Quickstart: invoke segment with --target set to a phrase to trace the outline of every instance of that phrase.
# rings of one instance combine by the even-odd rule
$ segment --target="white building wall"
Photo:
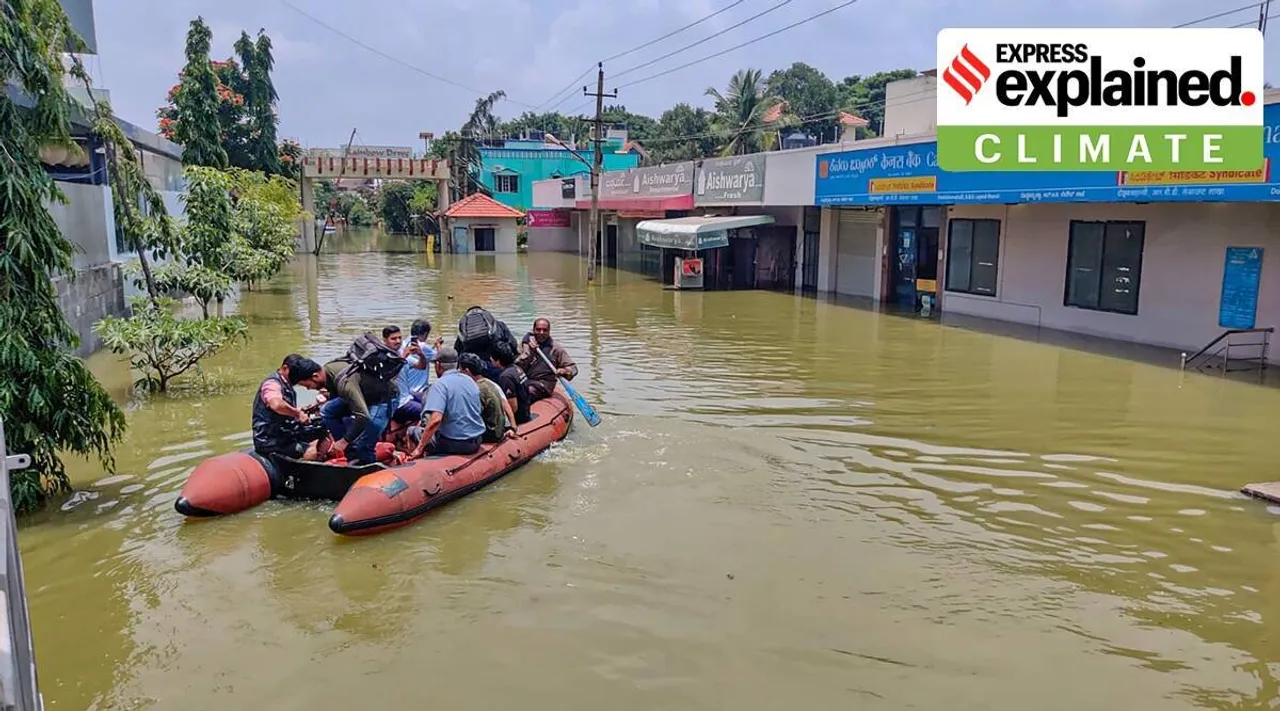
[[[988,297],[948,292],[945,285],[946,261],[940,267],[943,313],[966,314],[1195,352],[1222,332],[1218,318],[1226,246],[1256,246],[1265,248],[1256,322],[1257,328],[1280,325],[1280,205],[1266,203],[1081,204],[953,206],[949,218],[988,218],[1002,220],[996,296]],[[1138,313],[1132,316],[1064,306],[1069,225],[1072,220],[1138,220],[1146,223],[1139,287]],[[1277,349],[1272,349],[1269,361],[1280,362]],[[946,231],[939,239],[946,248]]]
[[[936,134],[936,111],[937,78],[931,75],[924,75],[911,79],[892,82],[885,86],[885,114],[882,135],[891,138],[901,136],[929,134]]]
[[[470,241],[470,250],[475,251],[475,244],[474,229],[479,228],[495,228],[495,245],[494,254],[513,254],[517,252],[517,225],[515,219],[496,219],[490,218],[476,219],[454,218],[450,220],[450,230],[456,227],[466,227],[473,232]]]

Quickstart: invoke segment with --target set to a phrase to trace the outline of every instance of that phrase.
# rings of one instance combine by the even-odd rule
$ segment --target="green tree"
[[[719,139],[720,154],[724,156],[746,154],[767,150],[771,147],[779,129],[795,123],[795,119],[780,111],[770,111],[779,107],[781,100],[767,92],[761,71],[756,69],[742,69],[733,75],[723,93],[713,87],[707,89],[706,94],[715,100],[715,114],[712,120],[712,129]]]
[[[837,139],[839,135],[839,126],[835,113],[840,107],[841,93],[834,83],[819,70],[803,62],[795,62],[788,69],[772,71],[766,82],[767,93],[786,101],[789,112],[805,122],[803,130],[818,137],[820,141]]]
[[[556,112],[538,113],[526,112],[517,118],[499,124],[499,134],[506,137],[516,137],[527,131],[541,131],[552,134],[555,138],[567,144],[582,140],[589,135],[589,123],[578,117],[570,117]]]
[[[858,131],[864,137],[877,137],[883,132],[884,108],[886,99],[885,86],[891,82],[915,77],[918,73],[913,69],[900,69],[877,73],[866,77],[855,75],[848,76],[840,82],[839,89],[842,93],[842,105],[852,112],[868,121],[868,126]]]
[[[493,110],[497,103],[506,97],[505,91],[499,90],[476,100],[474,108],[467,120],[456,134],[448,132],[438,142],[440,151],[449,161],[452,174],[450,182],[452,202],[477,192],[489,193],[478,178],[483,165],[478,143],[482,139],[495,137],[499,131],[500,122]]]
[[[184,147],[183,160],[185,164],[224,168],[228,167],[228,156],[222,141],[218,92],[219,82],[209,59],[212,34],[200,16],[190,22],[185,51],[187,61],[180,79],[180,87],[175,97],[178,118],[174,127],[175,140]]]
[[[659,120],[657,133],[646,145],[653,162],[660,164],[698,159],[715,155],[717,148],[717,139],[712,133],[710,112],[700,108],[695,108],[687,103],[679,103],[663,113]]]
[[[414,194],[414,188],[410,183],[403,181],[389,181],[382,184],[379,199],[379,214],[383,220],[385,229],[392,233],[407,233],[411,231],[412,223],[411,201]]]
[[[43,169],[38,155],[42,145],[72,145],[69,135],[69,100],[64,87],[65,68],[60,51],[83,46],[56,0],[7,0],[0,8],[0,71],[6,87],[12,87],[35,102],[33,109],[19,109],[9,92],[0,93],[0,370],[6,374],[0,384],[0,417],[4,418],[9,452],[30,454],[33,466],[12,473],[11,490],[18,511],[31,511],[52,495],[70,490],[62,453],[96,457],[107,471],[114,468],[111,447],[124,435],[125,417],[83,362],[72,354],[78,339],[59,308],[52,278],[72,274],[74,246],[60,234],[45,202],[66,200]],[[77,63],[73,71],[85,76]]]
[[[602,113],[602,119],[606,125],[621,129],[627,129],[629,140],[636,140],[642,143],[658,135],[658,122],[648,116],[632,113],[623,105],[611,105],[605,107]]]
[[[249,168],[278,175],[281,171],[276,131],[278,121],[275,108],[278,96],[270,76],[274,63],[271,39],[260,28],[256,42],[244,31],[233,46],[244,69],[244,85],[245,109],[247,128],[247,150],[250,162]]]

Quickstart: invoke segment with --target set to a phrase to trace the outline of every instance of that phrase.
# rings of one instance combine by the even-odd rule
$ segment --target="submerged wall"
[[[81,343],[76,355],[86,356],[101,348],[101,341],[92,331],[94,324],[108,316],[125,314],[126,306],[122,272],[119,265],[114,263],[106,263],[78,270],[74,278],[58,277],[53,280],[57,293],[58,303],[72,329],[79,335]]]

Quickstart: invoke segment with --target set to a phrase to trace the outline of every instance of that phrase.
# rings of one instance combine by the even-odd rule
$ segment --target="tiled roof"
[[[451,218],[519,218],[525,214],[521,211],[503,204],[481,193],[475,193],[451,205],[445,212],[445,216]]]

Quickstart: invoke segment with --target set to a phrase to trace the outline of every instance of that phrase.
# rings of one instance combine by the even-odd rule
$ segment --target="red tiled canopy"
[[[516,218],[523,217],[524,213],[519,210],[503,204],[481,193],[475,193],[451,205],[445,212],[445,216],[449,218]]]

